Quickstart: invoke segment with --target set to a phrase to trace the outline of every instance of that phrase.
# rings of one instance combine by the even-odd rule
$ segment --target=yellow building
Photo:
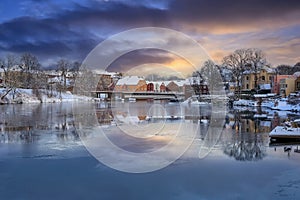
[[[291,93],[295,92],[295,84],[297,79],[294,77],[288,77],[290,78],[281,79],[280,82],[280,92],[281,96],[286,97]]]
[[[295,74],[294,72],[294,77],[296,78],[295,85],[295,92],[300,92],[300,72],[296,72]]]
[[[259,89],[259,86],[262,85],[271,84],[272,77],[275,75],[275,70],[269,67],[267,67],[265,66],[255,72],[255,70],[248,70],[243,73],[242,80],[242,90],[246,90]],[[257,84],[255,87],[255,79],[257,80],[256,84]]]

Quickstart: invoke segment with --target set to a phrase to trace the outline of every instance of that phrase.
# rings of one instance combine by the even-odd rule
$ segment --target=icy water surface
[[[240,111],[231,109],[227,110],[222,133],[208,155],[200,160],[198,156],[200,146],[211,138],[206,137],[211,120],[212,110],[208,107],[201,107],[197,112],[201,113],[201,124],[198,118],[181,119],[182,116],[191,116],[191,108],[181,108],[179,104],[160,102],[158,107],[156,103],[136,102],[138,103],[110,104],[102,103],[97,104],[91,103],[87,106],[95,108],[95,114],[99,126],[106,130],[111,140],[128,151],[137,152],[147,152],[165,145],[167,134],[157,135],[151,139],[146,139],[141,142],[132,136],[124,137],[114,130],[120,125],[127,131],[125,125],[129,120],[132,125],[141,124],[146,126],[151,122],[160,123],[161,119],[167,125],[175,126],[181,123],[188,123],[201,126],[193,143],[184,155],[169,166],[153,172],[137,174],[121,172],[106,166],[93,157],[80,140],[90,136],[77,133],[74,109],[85,105],[79,104],[42,104],[20,105],[0,105],[0,199],[255,199],[299,199],[300,177],[300,153],[296,153],[297,144],[270,144],[268,136],[269,131],[288,117],[292,119],[300,117],[292,113],[278,113],[268,110],[248,110]],[[160,106],[166,111],[165,115],[168,119],[153,118],[160,115]],[[264,118],[255,118],[256,113],[268,115]]]

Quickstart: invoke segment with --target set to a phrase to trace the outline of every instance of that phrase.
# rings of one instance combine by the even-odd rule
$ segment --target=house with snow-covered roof
[[[242,90],[246,90],[251,91],[249,90],[254,90],[262,88],[271,88],[272,77],[275,75],[275,71],[273,68],[266,66],[264,66],[259,69],[255,70],[252,70],[254,69],[244,71],[242,75]],[[268,89],[268,92],[271,92],[271,89]],[[265,85],[268,84],[269,86]]]
[[[144,78],[143,77],[135,76],[126,76],[118,80],[116,84],[114,89],[115,91],[126,92],[144,91],[147,91],[147,84]]]

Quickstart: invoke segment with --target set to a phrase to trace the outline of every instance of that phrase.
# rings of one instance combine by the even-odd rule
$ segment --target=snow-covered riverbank
[[[239,107],[263,107],[268,108],[274,110],[285,111],[300,112],[300,106],[299,104],[293,105],[288,103],[286,99],[281,99],[270,101],[271,100],[266,100],[260,103],[256,102],[258,101],[251,100],[247,100],[241,99],[233,102],[233,106],[238,108]]]
[[[49,103],[64,102],[85,101],[92,101],[93,99],[92,97],[88,97],[84,96],[74,95],[70,92],[51,92],[47,90],[43,90],[23,89],[19,88],[10,90],[4,88],[0,88],[0,104],[24,103]]]

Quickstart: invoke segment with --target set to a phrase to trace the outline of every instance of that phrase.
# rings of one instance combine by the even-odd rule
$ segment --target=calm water
[[[292,113],[267,110],[240,110],[228,109],[224,118],[220,117],[219,110],[204,106],[191,107],[187,106],[181,107],[175,103],[158,102],[146,103],[117,103],[109,104],[105,103],[59,104],[0,105],[0,199],[254,199],[299,199],[300,177],[300,154],[293,151],[298,148],[297,144],[269,144],[268,133],[287,118],[294,119],[300,117]],[[106,166],[93,157],[81,142],[86,138],[93,137],[93,133],[77,131],[81,124],[94,126],[95,122],[79,111],[93,108],[92,119],[96,119],[97,125],[103,129],[111,141],[127,151],[142,153],[150,152],[154,149],[159,149],[169,142],[169,135],[152,128],[156,132],[154,137],[142,139],[137,139],[140,127],[164,124],[165,127],[175,127],[179,124],[186,124],[198,127],[194,141],[185,154],[169,166],[153,172],[137,174],[121,172]],[[216,137],[211,137],[208,127],[213,126],[213,120],[222,122],[222,133]],[[200,159],[199,154],[200,149],[205,145],[211,147],[209,154]],[[138,134],[129,136],[120,133],[117,127],[121,127],[122,132]],[[291,151],[284,151],[284,147],[291,147]],[[127,128],[138,127],[134,131]],[[202,121],[197,117],[200,112]],[[149,134],[148,129],[143,132]]]

